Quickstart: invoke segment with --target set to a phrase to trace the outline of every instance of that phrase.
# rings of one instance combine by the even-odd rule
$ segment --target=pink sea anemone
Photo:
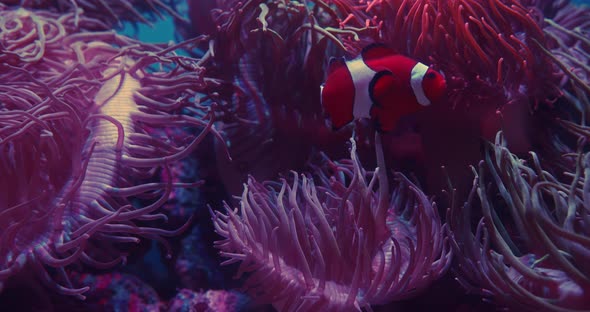
[[[278,1],[257,1],[243,2],[231,0],[217,1],[217,8],[211,11],[217,29],[212,36],[211,52],[214,60],[208,68],[212,75],[227,82],[227,87],[219,91],[219,102],[223,102],[224,115],[218,124],[223,131],[233,159],[231,163],[221,160],[218,165],[221,176],[230,192],[238,192],[249,174],[260,180],[273,179],[280,173],[302,169],[315,147],[328,153],[335,151],[339,157],[345,157],[346,151],[343,147],[351,132],[350,128],[338,133],[333,132],[327,128],[319,100],[319,87],[324,80],[324,64],[328,56],[339,52],[328,43],[332,40],[340,44],[336,36],[338,31],[335,16],[318,16],[322,10],[320,3],[310,2],[310,9],[296,1],[286,2],[284,6]],[[331,29],[335,32],[327,37],[325,29]],[[200,4],[193,9],[203,9]]]
[[[160,237],[178,234],[186,225],[176,230],[163,230],[156,221],[167,217],[157,211],[169,197],[173,187],[194,187],[195,183],[156,182],[158,176],[169,171],[170,164],[187,156],[209,132],[215,133],[212,116],[208,110],[198,105],[197,93],[215,82],[204,77],[198,60],[177,55],[174,51],[205,39],[201,37],[176,46],[144,44],[111,32],[86,32],[85,27],[95,25],[96,20],[72,13],[63,15],[23,9],[13,10],[1,7],[0,14],[0,109],[0,195],[0,282],[5,282],[28,267],[47,285],[63,293],[80,296],[88,287],[74,288],[64,272],[64,267],[79,261],[98,268],[110,268],[126,259],[120,248],[144,237],[167,243]],[[166,129],[186,129],[185,139],[179,142],[169,140]]]
[[[189,18],[191,25],[191,29],[186,32],[193,34],[212,34],[215,30],[216,26],[213,20],[211,13],[216,5],[217,0],[188,0],[189,14]]]
[[[544,21],[537,8],[528,6],[526,1],[510,0],[495,0],[487,1],[465,0],[438,1],[430,0],[370,1],[354,7],[349,0],[334,1],[350,8],[351,14],[342,29],[361,27],[366,24],[380,27],[382,41],[399,51],[438,68],[445,74],[449,90],[447,101],[417,114],[413,122],[418,134],[424,158],[423,166],[426,170],[426,189],[435,193],[444,186],[445,177],[441,175],[440,166],[444,163],[450,176],[463,193],[469,188],[469,174],[468,165],[475,163],[481,159],[481,139],[493,140],[497,131],[502,129],[511,150],[516,153],[525,153],[532,148],[540,134],[533,130],[535,108],[549,108],[561,94],[559,82],[561,77],[553,69],[551,59],[541,51],[547,44],[543,29]]]
[[[559,86],[560,77],[551,66],[551,58],[540,51],[547,44],[543,30],[544,22],[537,7],[525,1],[507,0],[482,1],[464,0],[442,1],[422,0],[390,1],[357,1],[351,0],[309,1],[307,6],[294,2],[284,5],[279,1],[207,1],[217,6],[210,14],[217,25],[212,42],[215,64],[212,69],[216,76],[234,84],[219,94],[227,104],[228,118],[222,121],[226,136],[236,161],[231,164],[220,162],[220,172],[232,192],[238,188],[237,181],[244,181],[248,172],[261,180],[271,178],[278,172],[302,167],[310,150],[317,148],[342,157],[338,148],[349,134],[338,136],[324,127],[318,99],[318,87],[324,79],[327,59],[331,56],[355,57],[363,46],[372,42],[385,43],[399,53],[429,64],[445,73],[449,87],[446,100],[432,108],[403,119],[396,130],[384,137],[384,147],[390,157],[387,164],[419,172],[427,167],[424,175],[428,190],[439,191],[441,184],[440,165],[445,164],[452,177],[461,180],[469,175],[467,165],[481,159],[480,147],[481,137],[492,140],[496,132],[502,128],[513,152],[525,152],[532,147],[531,113],[536,106],[549,107],[561,93]],[[363,153],[365,145],[371,146],[371,136],[364,136],[363,127],[356,126],[359,152]],[[286,152],[295,142],[306,142],[296,148],[302,152],[295,154]],[[269,159],[263,158],[270,154],[282,155]],[[265,148],[255,149],[259,144]],[[399,144],[410,141],[414,144]],[[450,137],[458,138],[449,142]]]
[[[580,135],[587,136],[585,127],[590,93],[590,40],[586,37],[590,29],[590,8],[571,4],[567,1],[558,1],[549,5],[542,1],[535,5],[545,9],[548,15],[544,19],[544,31],[547,37],[547,46],[540,49],[554,62],[554,71],[560,79],[559,84],[563,95],[551,110],[543,110],[538,122],[538,135],[537,149],[544,152],[540,155],[548,161],[557,175],[564,171],[571,171],[576,167],[575,160],[570,157],[563,157],[561,155],[577,151],[577,140]]]
[[[85,16],[94,18],[101,21],[100,30],[107,30],[114,26],[121,26],[123,21],[132,22],[140,22],[150,24],[157,17],[161,18],[163,12],[170,14],[176,21],[184,23],[188,23],[188,21],[178,14],[174,8],[174,1],[166,0],[124,0],[114,1],[92,0],[2,0],[1,2],[10,6],[16,6],[29,9],[41,9],[49,12],[60,13],[75,13],[77,17],[82,11]],[[96,27],[94,30],[100,29]]]
[[[534,311],[586,311],[590,306],[590,301],[587,294],[590,289],[590,253],[590,243],[588,225],[590,218],[588,198],[588,178],[589,154],[580,152],[585,141],[581,141],[580,149],[576,154],[563,156],[575,158],[577,165],[573,172],[560,180],[544,169],[538,155],[531,151],[529,159],[523,160],[510,153],[500,132],[494,146],[490,147],[486,159],[479,165],[471,194],[464,206],[457,205],[451,209],[448,217],[455,240],[453,244],[457,263],[457,279],[471,292],[490,297],[498,304],[521,310]],[[471,217],[481,208],[482,216],[473,234],[471,226]]]
[[[525,105],[530,101],[537,104],[547,102],[551,97],[559,93],[548,69],[549,60],[539,53],[534,41],[545,43],[544,35],[539,22],[533,18],[531,9],[516,0],[500,0],[486,1],[464,0],[443,1],[423,0],[404,1],[372,1],[367,3],[365,11],[367,15],[376,14],[376,21],[382,22],[383,40],[402,53],[436,64],[446,75],[450,91],[450,103],[454,106],[493,105],[499,109],[508,104],[525,100]],[[352,19],[349,23],[365,22]]]
[[[543,1],[530,1],[547,37],[547,43],[535,42],[539,51],[555,64],[551,68],[563,95],[551,108],[539,108],[534,125],[539,126],[538,151],[519,157],[513,154],[502,133],[497,134],[495,145],[489,148],[484,160],[474,172],[476,176],[471,193],[465,205],[453,207],[448,216],[455,241],[457,279],[471,292],[491,298],[497,304],[520,310],[536,311],[586,311],[590,306],[587,294],[590,290],[588,261],[590,246],[588,227],[587,177],[588,156],[585,152],[590,133],[585,121],[590,104],[589,95],[587,39],[582,35],[588,29],[588,10],[571,5],[566,1],[547,2]],[[482,217],[476,227],[471,225],[473,215]]]
[[[566,99],[571,101],[585,93],[590,94],[590,40],[587,35],[590,30],[590,8],[583,6],[579,6],[565,2],[565,5],[561,5],[556,13],[551,17],[544,18],[545,25],[544,30],[548,38],[547,49],[542,49],[556,64],[562,79],[560,85],[564,90]]]
[[[356,143],[352,140],[351,159],[338,163],[327,161],[323,169],[316,171],[317,179],[293,172],[293,183],[272,181],[260,183],[250,176],[240,199],[240,207],[233,209],[226,204],[227,215],[216,211],[213,218],[217,232],[226,239],[216,242],[222,256],[229,258],[223,264],[240,263],[237,277],[249,272],[244,288],[261,301],[271,303],[280,311],[352,311],[414,296],[443,274],[450,263],[451,254],[446,243],[446,226],[441,226],[436,207],[414,184],[400,174],[391,197],[385,171],[380,167],[374,172],[366,172],[361,166],[356,154]]]

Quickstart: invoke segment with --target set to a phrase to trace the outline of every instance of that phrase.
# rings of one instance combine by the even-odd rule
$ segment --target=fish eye
[[[429,72],[426,74],[426,78],[429,79],[434,79],[436,75],[435,74],[434,72]]]

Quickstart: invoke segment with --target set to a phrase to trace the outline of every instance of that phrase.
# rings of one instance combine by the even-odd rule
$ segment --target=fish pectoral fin
[[[388,114],[386,114],[383,110],[379,110],[381,111],[378,111],[373,119],[375,123],[376,130],[382,133],[385,132],[389,132],[393,130],[396,126],[398,122],[399,118],[399,116]]]
[[[382,107],[387,97],[392,93],[393,89],[397,88],[398,80],[392,72],[388,70],[383,70],[376,73],[372,79],[369,85],[369,95],[374,105]]]

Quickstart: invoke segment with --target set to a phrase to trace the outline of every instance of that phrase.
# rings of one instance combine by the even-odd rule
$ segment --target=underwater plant
[[[111,31],[87,32],[84,27],[96,25],[97,20],[73,13],[64,14],[0,7],[0,103],[0,239],[0,284],[30,273],[58,292],[81,297],[88,287],[77,288],[71,284],[64,269],[68,265],[81,262],[96,268],[110,268],[125,261],[126,255],[121,248],[140,242],[139,237],[154,239],[169,247],[162,237],[176,235],[188,226],[190,219],[177,230],[165,230],[161,221],[168,218],[159,211],[175,187],[196,187],[198,182],[176,183],[169,179],[158,183],[159,176],[170,176],[170,166],[193,151],[208,133],[216,134],[211,107],[205,108],[198,105],[197,93],[216,81],[205,77],[198,59],[177,55],[175,50],[189,47],[207,38],[201,37],[175,45],[144,44]],[[182,132],[182,141],[174,135]]]
[[[566,179],[559,179],[544,169],[536,153],[530,152],[529,158],[524,160],[511,153],[506,147],[506,142],[499,132],[494,146],[489,147],[485,158],[474,171],[475,178],[472,190],[465,205],[452,205],[447,216],[452,231],[457,273],[456,278],[468,291],[490,297],[498,304],[521,310],[534,311],[578,311],[587,310],[590,304],[587,294],[590,289],[590,269],[588,265],[590,245],[588,226],[590,217],[587,193],[590,154],[582,151],[586,140],[580,140],[580,148],[577,153],[563,156],[575,158],[576,168]],[[481,209],[481,217],[474,234],[472,230],[472,219],[477,209]]]
[[[291,184],[284,179],[280,182],[270,181],[260,183],[250,176],[245,186],[237,209],[225,204],[226,213],[212,212],[216,230],[224,239],[215,243],[222,257],[230,258],[221,265],[240,263],[237,278],[246,273],[244,289],[258,300],[272,304],[279,311],[353,311],[415,296],[445,272],[452,258],[447,241],[447,225],[441,225],[436,207],[418,187],[401,174],[397,174],[397,180],[391,194],[384,167],[379,167],[373,172],[365,172],[356,156],[356,143],[352,140],[351,159],[336,163],[324,158],[325,163],[314,171],[315,178],[294,172]],[[382,153],[378,164],[384,165]],[[381,146],[377,144],[379,154]]]

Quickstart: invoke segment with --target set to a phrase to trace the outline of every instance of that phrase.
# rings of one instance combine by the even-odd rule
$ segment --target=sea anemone
[[[187,35],[190,34],[189,36],[197,34],[211,34],[215,32],[216,26],[211,15],[212,10],[216,7],[216,0],[188,0],[188,9],[190,24],[190,29],[184,29]],[[182,32],[184,30],[179,27]]]
[[[563,96],[557,101],[552,109],[541,110],[538,119],[538,131],[540,139],[536,143],[537,150],[543,151],[540,156],[548,160],[556,173],[575,170],[576,165],[574,158],[561,156],[567,153],[576,152],[577,146],[577,140],[580,135],[585,136],[583,127],[587,124],[587,112],[590,107],[590,41],[586,35],[590,30],[590,8],[571,4],[567,1],[559,1],[545,10],[549,14],[544,20],[544,31],[548,39],[546,48],[541,48],[541,52],[547,55],[554,63],[555,74],[560,77],[560,85]]]
[[[207,67],[211,75],[227,82],[227,87],[219,90],[218,101],[223,104],[224,116],[220,118],[219,127],[223,132],[233,160],[232,164],[221,160],[217,165],[229,192],[238,192],[249,174],[260,180],[273,179],[280,173],[302,169],[315,147],[327,153],[334,152],[340,157],[345,157],[346,151],[344,147],[351,132],[350,128],[337,133],[326,127],[319,96],[319,88],[325,77],[324,68],[328,56],[344,52],[335,50],[344,48],[337,37],[340,32],[336,16],[325,14],[326,5],[319,1],[310,1],[308,6],[295,1],[257,1],[241,2],[233,1],[217,1],[217,8],[211,11],[217,29],[212,36],[211,50],[213,62]],[[203,9],[199,5],[194,9]]]
[[[0,28],[0,135],[0,187],[4,190],[0,195],[0,283],[29,267],[46,284],[62,293],[80,296],[89,287],[73,288],[63,268],[79,261],[97,268],[109,268],[126,259],[120,248],[126,244],[139,242],[138,236],[158,240],[166,244],[160,237],[174,235],[185,229],[188,223],[176,230],[162,230],[155,221],[167,217],[157,211],[166,201],[174,187],[195,187],[197,183],[156,182],[161,172],[169,176],[170,165],[191,153],[208,133],[215,133],[211,111],[199,105],[196,94],[215,82],[204,77],[199,60],[178,55],[173,51],[207,39],[202,36],[175,46],[144,44],[112,32],[86,32],[84,26],[95,24],[96,20],[72,13],[63,15],[46,12],[2,8]],[[180,130],[184,130],[184,140],[171,140],[167,133]]]
[[[368,173],[363,169],[356,154],[356,143],[352,139],[351,158],[338,163],[327,160],[323,169],[316,169],[317,184],[311,176],[293,172],[293,179],[290,184],[285,180],[260,183],[250,176],[244,187],[239,208],[232,209],[226,204],[227,215],[217,211],[213,215],[216,231],[226,239],[216,242],[221,255],[228,258],[222,265],[240,262],[237,277],[249,272],[244,288],[260,301],[271,303],[279,311],[352,311],[414,296],[443,274],[450,262],[451,254],[446,243],[446,225],[441,226],[436,207],[418,187],[399,173],[391,197],[384,166]],[[379,162],[383,166],[382,153]]]
[[[560,9],[553,18],[544,18],[546,25],[544,30],[549,40],[547,46],[553,54],[548,56],[558,62],[559,67],[563,70],[561,87],[565,86],[569,80],[580,81],[590,85],[590,40],[587,35],[590,30],[590,8],[570,4]],[[589,88],[585,88],[585,92],[590,92]]]
[[[82,11],[85,16],[101,21],[94,30],[107,30],[115,26],[121,27],[123,22],[140,22],[148,24],[163,16],[162,12],[165,12],[174,18],[177,22],[188,23],[188,21],[175,11],[174,0],[124,0],[114,1],[92,0],[2,0],[1,2],[7,5],[20,7],[35,10],[40,9],[47,12],[62,13],[75,13],[77,21]]]
[[[428,60],[442,70],[446,75],[449,88],[450,103],[454,106],[493,105],[499,109],[508,104],[523,101],[527,104],[531,101],[536,104],[548,102],[551,97],[559,93],[548,69],[549,60],[539,51],[534,41],[545,43],[544,35],[538,21],[534,19],[529,8],[515,0],[496,0],[490,1],[458,0],[450,1],[415,0],[411,1],[371,1],[366,9],[367,14],[375,14],[378,21],[382,21],[383,40],[401,52],[422,60]]]
[[[493,140],[497,131],[502,129],[509,148],[516,153],[526,153],[540,136],[539,132],[533,130],[535,108],[549,108],[561,94],[560,77],[553,68],[551,58],[541,51],[548,46],[543,29],[544,21],[537,8],[527,6],[525,1],[511,0],[496,0],[484,1],[466,0],[436,1],[432,0],[368,1],[358,6],[352,6],[349,0],[337,1],[350,8],[351,16],[343,25],[343,29],[372,25],[380,27],[381,33],[380,40],[403,54],[413,57],[442,71],[446,77],[448,88],[447,100],[416,115],[413,122],[425,156],[421,167],[425,168],[425,189],[434,194],[444,186],[444,179],[439,168],[444,164],[450,177],[454,180],[460,193],[469,190],[469,166],[482,159],[481,138]]]
[[[553,69],[552,60],[542,50],[554,46],[553,39],[546,40],[545,31],[549,23],[544,17],[560,19],[568,12],[575,13],[566,2],[501,0],[485,1],[464,0],[442,1],[427,0],[385,1],[357,1],[353,0],[311,1],[305,6],[297,2],[257,1],[209,0],[205,8],[192,6],[203,16],[211,6],[218,6],[210,12],[217,27],[214,36],[215,57],[220,78],[235,81],[235,88],[226,88],[234,98],[223,92],[235,119],[223,121],[227,126],[227,141],[243,155],[252,156],[231,164],[223,164],[220,169],[237,171],[228,180],[243,181],[247,172],[256,173],[265,169],[256,168],[250,159],[261,159],[266,153],[255,154],[249,146],[264,142],[264,146],[297,140],[281,133],[299,133],[310,143],[299,150],[315,146],[325,150],[325,144],[339,145],[343,138],[328,134],[322,125],[317,96],[317,85],[322,82],[327,57],[345,55],[353,58],[369,42],[383,42],[400,53],[431,65],[445,73],[449,87],[448,100],[402,124],[396,133],[384,138],[385,149],[397,157],[419,158],[423,155],[441,155],[433,164],[427,163],[430,172],[435,172],[441,160],[448,163],[459,157],[455,154],[449,155],[449,150],[469,150],[459,166],[464,167],[480,158],[479,141],[470,137],[492,139],[501,127],[512,151],[525,152],[530,149],[536,133],[529,130],[532,126],[531,109],[543,106],[550,107],[562,93],[560,89],[561,76]],[[440,147],[441,138],[464,133],[466,143],[456,148]],[[401,139],[408,133],[417,143],[412,152],[402,151],[394,141]],[[275,160],[267,171],[275,173],[274,167],[289,168]],[[305,129],[315,129],[316,136],[309,136]],[[576,13],[576,21],[584,21],[584,15]],[[260,178],[270,178],[273,174],[260,174]],[[359,150],[365,142],[364,138],[359,140]],[[291,160],[292,155],[275,159]],[[268,150],[282,151],[279,146]],[[320,137],[322,144],[313,144]],[[291,165],[302,162],[294,159]]]
[[[342,158],[342,151],[337,149],[349,134],[350,128],[333,134],[324,125],[317,87],[323,82],[328,56],[355,57],[367,43],[378,42],[384,43],[399,53],[428,64],[444,72],[449,88],[446,100],[422,112],[402,119],[395,131],[384,136],[384,147],[389,156],[388,165],[420,172],[429,191],[440,189],[440,165],[445,163],[451,176],[461,179],[469,175],[467,165],[481,159],[480,138],[492,139],[501,127],[513,151],[527,152],[532,146],[531,115],[532,108],[551,105],[561,93],[559,86],[560,77],[553,69],[550,58],[540,50],[547,44],[543,30],[544,22],[538,8],[529,3],[512,0],[477,1],[469,0],[440,1],[426,0],[384,1],[356,1],[352,0],[310,1],[304,6],[298,2],[262,1],[207,1],[218,6],[210,12],[218,28],[213,34],[212,51],[216,65],[211,67],[216,76],[233,84],[220,93],[228,113],[222,123],[230,150],[235,157],[235,163],[219,162],[220,172],[232,192],[250,173],[260,180],[272,178],[278,173],[290,169],[299,170],[305,163],[310,150],[316,148]],[[356,133],[361,155],[366,145],[373,145],[363,126],[357,124]],[[294,142],[303,142],[295,148],[301,153],[284,152],[293,147]],[[461,137],[449,145],[447,137]],[[414,144],[399,144],[409,141]]]
[[[532,151],[528,160],[520,159],[508,150],[500,132],[493,147],[489,148],[485,159],[474,172],[476,176],[471,193],[465,205],[452,207],[447,217],[455,239],[453,245],[457,263],[457,280],[471,292],[490,297],[498,304],[531,311],[586,311],[590,306],[587,294],[590,289],[590,266],[588,266],[590,245],[588,226],[590,219],[587,196],[589,179],[590,154],[581,152],[585,142],[580,140],[580,149],[576,154],[563,156],[576,158],[576,169],[565,179],[558,179],[549,172],[544,170],[538,156]],[[479,206],[483,216],[477,224],[474,236],[471,227],[471,217]]]
[[[517,309],[552,311],[583,311],[590,307],[587,293],[590,289],[590,270],[588,266],[590,242],[587,224],[590,219],[587,198],[588,159],[587,144],[590,133],[585,121],[590,106],[588,76],[588,43],[583,34],[587,29],[588,10],[560,1],[549,4],[543,1],[531,1],[538,9],[536,16],[547,14],[542,23],[547,39],[545,44],[535,41],[540,53],[552,60],[554,76],[561,78],[558,84],[563,95],[550,107],[541,107],[537,113],[535,123],[541,134],[536,146],[539,150],[520,157],[512,153],[502,133],[498,133],[494,146],[488,146],[485,158],[474,172],[476,177],[467,202],[461,207],[453,205],[448,217],[454,237],[454,247],[457,263],[457,279],[470,291],[490,298],[498,304]],[[481,208],[481,217],[473,235],[472,218]]]

